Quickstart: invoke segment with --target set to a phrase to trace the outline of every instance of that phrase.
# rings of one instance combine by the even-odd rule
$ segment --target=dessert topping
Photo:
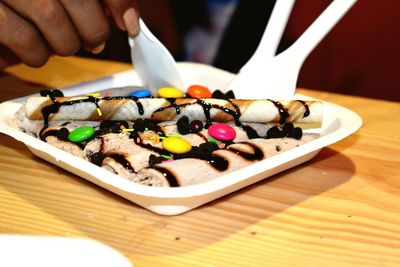
[[[158,93],[158,97],[167,98],[180,98],[184,97],[184,95],[182,91],[176,88],[172,87],[161,87],[163,88],[159,88]]]
[[[164,149],[172,153],[177,154],[183,154],[189,152],[192,148],[191,144],[186,140],[183,138],[176,136],[169,136],[171,137],[164,138],[163,142],[162,140],[162,145]]]
[[[192,86],[188,87],[187,92],[188,95],[193,98],[211,98],[212,96],[212,94],[207,87],[199,85],[190,85]]]
[[[66,141],[68,140],[69,130],[65,127],[63,127],[59,129],[57,133],[57,138],[62,141]]]
[[[190,130],[192,133],[196,133],[200,132],[203,128],[203,123],[199,120],[193,120],[190,124]]]
[[[151,92],[149,90],[142,88],[144,89],[140,89],[132,92],[128,95],[130,96],[138,98],[144,98],[151,97]]]
[[[267,132],[266,139],[273,138],[279,138],[288,137],[298,139],[298,140],[302,138],[303,132],[301,128],[300,127],[296,127],[291,123],[287,123],[282,126],[283,127],[274,126],[270,128]]]
[[[212,93],[212,97],[214,98],[223,99],[235,99],[235,96],[232,90],[230,90],[225,93],[224,93],[220,90],[216,89],[218,90],[216,90]]]
[[[222,141],[229,141],[233,140],[236,136],[236,131],[230,126],[225,124],[219,123],[218,123],[211,125],[208,129],[208,134],[209,132],[210,136]]]
[[[71,132],[69,133],[68,138],[71,142],[77,143],[82,142],[92,137],[95,132],[94,128],[89,126],[82,126],[75,129]]]

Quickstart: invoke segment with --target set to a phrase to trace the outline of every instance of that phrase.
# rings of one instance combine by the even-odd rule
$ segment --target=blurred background
[[[354,6],[308,57],[301,70],[298,82],[298,87],[397,101],[400,101],[400,51],[400,0],[359,0]],[[189,61],[206,63],[236,73],[254,52],[260,40],[274,5],[274,0],[155,0],[138,1],[142,17],[150,29],[164,44],[178,61]],[[332,0],[297,0],[280,45],[278,53],[286,48],[297,39]],[[130,53],[125,34],[115,28],[105,50],[100,55],[93,55],[82,51],[78,55],[126,62],[130,62]]]

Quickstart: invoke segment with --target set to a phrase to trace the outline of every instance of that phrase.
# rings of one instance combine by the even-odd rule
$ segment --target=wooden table
[[[400,107],[398,103],[300,89],[301,93],[332,102],[352,109],[364,119],[364,125],[358,132],[338,143],[323,149],[314,159],[309,162],[251,186],[182,215],[168,217],[154,214],[128,201],[36,157],[22,144],[5,135],[0,135],[0,232],[42,235],[84,237],[98,240],[117,249],[129,258],[137,266],[400,266]],[[35,92],[43,85],[47,87],[61,87],[129,69],[129,64],[73,58],[53,58],[45,68],[36,70],[21,66],[13,67],[0,76],[1,101]]]

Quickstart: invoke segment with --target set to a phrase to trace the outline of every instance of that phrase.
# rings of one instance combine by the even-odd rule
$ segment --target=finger
[[[10,50],[6,47],[0,44],[0,70],[5,68],[6,67],[16,64],[20,62],[19,58]]]
[[[83,47],[87,50],[90,51],[96,48],[104,48],[104,44],[109,36],[110,32],[110,28],[108,19],[105,14],[104,10],[102,6],[98,0],[61,0],[64,7],[71,19],[83,43]]]
[[[0,3],[0,43],[11,51],[23,62],[27,65],[33,67],[39,67],[46,63],[49,57],[49,52],[45,42],[37,30],[29,23],[15,13],[1,2]],[[6,53],[0,55],[4,55],[3,60],[3,64],[12,59],[12,55],[5,56]]]
[[[136,0],[105,0],[104,2],[106,6],[110,12],[117,26],[122,30],[127,31],[132,36],[136,36],[139,32],[139,11]]]
[[[59,55],[64,56],[68,56],[77,52],[80,48],[80,40],[72,23],[62,5],[58,0],[37,0],[33,1],[19,0],[3,0],[3,2],[13,9],[19,14],[28,20],[33,22],[40,31],[54,52]]]

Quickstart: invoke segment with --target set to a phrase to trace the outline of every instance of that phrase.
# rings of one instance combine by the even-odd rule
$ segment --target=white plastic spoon
[[[292,99],[294,95],[299,72],[302,65],[307,56],[346,13],[358,0],[334,0],[321,14],[313,23],[298,39],[294,44],[285,51],[269,60],[254,60],[251,65],[246,63],[246,72],[239,72],[238,76],[232,83],[228,85],[228,89],[234,90],[235,94],[237,98],[262,99]]]
[[[133,65],[136,72],[143,85],[152,92],[152,95],[157,95],[157,90],[161,87],[170,86],[182,89],[183,87],[182,81],[174,59],[167,49],[164,46],[150,31],[142,20],[140,19],[139,23],[141,31],[136,37],[129,37],[129,42],[131,49],[131,56]]]

